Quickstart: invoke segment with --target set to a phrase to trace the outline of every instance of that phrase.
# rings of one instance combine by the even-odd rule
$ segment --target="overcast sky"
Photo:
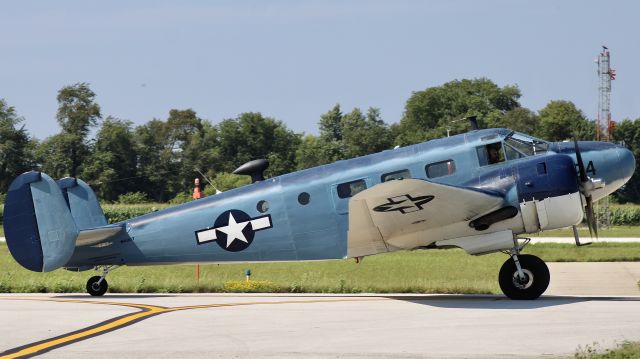
[[[640,28],[637,23],[640,12],[639,1],[472,1],[455,0],[439,1],[82,1],[18,1],[4,2],[0,14],[0,98],[4,98],[26,121],[28,132],[41,139],[60,131],[55,119],[57,91],[63,86],[87,81],[96,94],[104,117],[110,115],[142,124],[154,118],[166,119],[170,108],[192,108],[202,117],[215,123],[248,111],[257,111],[285,122],[292,130],[316,133],[319,116],[338,102],[344,109],[379,107],[386,122],[398,122],[410,93],[455,79],[487,77],[501,86],[515,84],[522,90],[522,105],[537,111],[554,99],[571,100],[591,118],[596,118],[598,82],[594,60],[604,44],[610,48],[618,78],[613,82],[612,119],[640,118]]]

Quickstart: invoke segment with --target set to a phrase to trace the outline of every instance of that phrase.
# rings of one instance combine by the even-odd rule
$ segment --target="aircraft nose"
[[[608,195],[614,192],[628,182],[635,171],[636,165],[636,161],[632,152],[625,147],[611,143],[589,141],[579,142],[579,148],[580,148],[588,176],[597,179],[601,179],[605,184],[604,188],[597,189],[592,192],[592,196],[595,201]]]
[[[626,148],[622,147],[617,147],[618,161],[618,166],[619,170],[624,182],[628,181],[634,173],[636,166],[636,162],[634,156],[632,152]]]

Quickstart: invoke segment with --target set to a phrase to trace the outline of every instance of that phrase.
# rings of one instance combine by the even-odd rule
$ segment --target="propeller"
[[[590,234],[593,239],[594,233],[597,240],[598,236],[597,222],[595,216],[593,208],[593,202],[591,192],[594,188],[594,184],[592,181],[587,175],[583,160],[581,154],[577,139],[574,135],[574,144],[579,173],[579,178],[581,190],[586,200],[585,213]]]

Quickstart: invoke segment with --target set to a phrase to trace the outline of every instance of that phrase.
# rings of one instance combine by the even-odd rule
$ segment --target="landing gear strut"
[[[108,282],[106,281],[106,277],[109,272],[117,268],[117,266],[103,266],[95,269],[102,268],[102,272],[103,272],[101,276],[94,276],[90,278],[87,282],[86,288],[88,293],[92,296],[101,296],[105,294],[108,289]]]
[[[504,294],[511,299],[520,300],[530,300],[535,299],[542,295],[549,285],[550,279],[550,274],[547,266],[544,261],[537,257],[532,255],[520,254],[520,252],[528,242],[527,240],[521,247],[514,237],[514,246],[508,254],[512,257],[506,261],[501,268],[499,274],[499,284]]]

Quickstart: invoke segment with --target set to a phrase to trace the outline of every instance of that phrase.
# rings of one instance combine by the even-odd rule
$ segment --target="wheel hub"
[[[512,278],[513,283],[515,287],[522,290],[527,289],[533,284],[533,280],[534,278],[533,274],[530,270],[523,268],[522,267],[522,271],[525,277],[521,279],[518,273],[518,271],[515,271]]]
[[[94,283],[93,282],[91,286],[94,291],[96,291],[100,290],[100,284],[97,282]]]

